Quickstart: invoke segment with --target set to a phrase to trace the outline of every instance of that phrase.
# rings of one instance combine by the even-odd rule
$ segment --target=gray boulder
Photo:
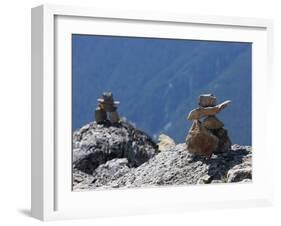
[[[93,189],[123,188],[155,186],[176,185],[201,184],[208,184],[234,182],[250,182],[252,173],[251,167],[252,163],[251,155],[252,156],[250,147],[235,145],[232,146],[230,152],[213,155],[210,159],[191,154],[187,149],[185,144],[177,144],[174,148],[159,153],[141,165],[137,167],[130,168],[125,159],[114,159],[98,167],[93,173],[89,180],[85,180],[74,185],[74,190]]]
[[[252,169],[249,167],[242,169],[233,169],[228,172],[227,177],[227,182],[237,182],[242,181],[248,179],[252,179]]]
[[[120,159],[115,159],[108,161],[104,164],[100,165],[93,173],[93,178],[94,176],[92,183],[97,187],[103,186],[103,185],[115,180],[121,177],[130,171],[130,169],[128,166],[128,161],[126,158],[122,158]]]
[[[74,184],[74,190],[94,189],[98,189],[100,187],[104,187],[106,184],[116,180],[124,175],[129,172],[130,168],[128,166],[128,161],[126,158],[116,159],[118,158],[107,161],[105,164],[102,164],[95,169],[92,175],[86,174],[82,172],[76,169],[73,173],[73,177],[76,178]],[[118,186],[120,185],[116,184],[111,186],[112,187],[120,187]],[[79,178],[83,178],[81,179],[79,181]]]
[[[249,147],[244,147],[249,153],[245,156],[243,156],[241,163],[237,164],[228,171],[227,176],[227,182],[248,182],[252,180],[252,155],[251,148]],[[232,148],[232,149],[241,150],[242,147],[237,145],[233,145]]]
[[[147,161],[158,153],[158,148],[154,141],[145,133],[137,129],[130,124],[125,122],[122,122],[113,126],[109,123],[100,125],[101,124],[91,123],[74,132],[73,137],[73,168],[77,169],[88,174],[92,174],[96,168],[110,160],[117,158],[127,158],[129,167],[136,167]]]

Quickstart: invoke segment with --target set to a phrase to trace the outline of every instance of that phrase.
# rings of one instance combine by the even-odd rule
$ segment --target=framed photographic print
[[[270,205],[273,197],[272,178],[268,176],[272,169],[272,150],[268,149],[266,137],[268,114],[264,104],[270,105],[269,96],[272,91],[272,21],[263,19],[173,14],[162,14],[150,12],[115,11],[63,6],[45,5],[32,9],[32,216],[45,220],[182,211],[206,208],[219,208]]]

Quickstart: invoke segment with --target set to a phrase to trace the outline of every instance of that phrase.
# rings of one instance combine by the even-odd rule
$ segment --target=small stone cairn
[[[204,94],[199,96],[198,103],[199,107],[195,109],[190,112],[187,118],[189,120],[193,120],[193,123],[190,129],[186,138],[186,143],[188,151],[193,154],[202,156],[211,157],[213,153],[221,153],[229,151],[231,148],[231,142],[228,136],[227,131],[224,127],[224,123],[215,116],[228,105],[232,101],[228,100],[218,105],[216,103],[216,97],[212,94]]]
[[[114,95],[110,92],[104,92],[101,98],[97,99],[98,103],[98,105],[95,111],[95,120],[97,124],[104,124],[110,122],[111,124],[115,124],[120,122],[120,118],[118,112],[117,113],[117,108],[120,103],[119,101],[114,101],[113,96]]]

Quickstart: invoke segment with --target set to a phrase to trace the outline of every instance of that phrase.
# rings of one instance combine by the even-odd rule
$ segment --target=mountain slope
[[[119,110],[121,116],[126,117],[128,121],[133,122],[139,128],[155,138],[162,132],[166,133],[178,142],[182,142],[190,125],[186,120],[186,114],[196,106],[198,94],[209,92],[213,93],[221,100],[229,99],[233,100],[233,104],[220,115],[225,122],[226,128],[228,128],[234,143],[251,145],[251,112],[249,108],[251,104],[251,45],[246,43],[235,43],[200,41],[176,40],[141,38],[132,38],[99,36],[73,35],[73,130],[78,129],[83,125],[93,120],[93,112],[96,106],[96,100],[103,91],[112,91],[116,99],[122,101]]]

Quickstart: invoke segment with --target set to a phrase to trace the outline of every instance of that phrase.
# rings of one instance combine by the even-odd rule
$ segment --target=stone
[[[203,94],[199,96],[198,101],[199,106],[204,107],[212,107],[216,105],[216,97],[212,94]]]
[[[96,123],[101,124],[99,123],[103,123],[107,118],[107,115],[105,111],[99,107],[97,109],[96,107],[95,114],[95,119]]]
[[[175,146],[176,145],[174,140],[168,136],[164,134],[160,134],[159,137],[158,141],[159,139],[158,147],[159,151],[164,151],[173,149]]]
[[[114,112],[118,109],[117,108],[115,105],[107,104],[102,104],[100,105],[104,108],[102,109],[105,109],[106,112]]]
[[[79,190],[83,190],[84,188],[86,189],[91,188],[91,184],[93,180],[93,176],[89,174],[83,172],[76,169],[73,169],[72,173],[73,175],[73,179],[72,181],[74,190],[77,187],[79,187]]]
[[[211,130],[211,131],[218,139],[219,141],[217,149],[213,152],[216,153],[223,153],[229,151],[231,148],[231,141],[229,137],[226,129],[222,128],[214,130]]]
[[[236,169],[230,170],[227,174],[227,182],[238,182],[242,181],[246,179],[252,179],[252,168],[250,167],[246,167],[248,168]]]
[[[92,180],[94,181],[96,187],[99,187],[111,181],[115,180],[119,178],[125,174],[129,172],[130,168],[128,166],[128,160],[125,158],[116,158],[111,160],[110,160],[105,163],[98,166],[92,174],[93,178]]]
[[[112,124],[119,123],[120,120],[119,115],[116,111],[114,112],[109,113],[109,119]]]
[[[186,138],[186,143],[188,151],[193,154],[209,157],[213,154],[216,149],[217,151],[219,141],[217,137],[215,136],[203,126],[199,120],[195,120],[192,125]]]
[[[207,184],[211,183],[212,179],[213,178],[209,175],[205,175],[199,179],[197,183],[198,184]]]
[[[102,95],[102,97],[96,100],[100,103],[112,104],[117,105],[121,103],[118,101],[114,101],[113,96],[114,95],[110,92],[104,92]]]
[[[75,131],[73,135],[73,142],[78,148],[73,149],[73,167],[85,173],[92,174],[95,169],[100,165],[106,163],[106,162],[115,158],[127,158],[129,167],[136,167],[147,161],[159,152],[156,143],[145,133],[132,126],[132,125],[126,122],[121,122],[116,126],[92,123],[87,128],[87,130],[83,129],[83,133],[80,131]],[[80,133],[80,136],[75,135]]]
[[[121,103],[118,101],[114,101],[113,96],[114,95],[110,92],[104,92],[101,99],[100,97],[98,100],[100,107],[106,111],[107,112],[112,112],[116,111],[118,103],[119,104]]]
[[[221,121],[215,116],[208,116],[203,120],[202,124],[205,128],[210,129],[219,129],[223,127],[224,125],[225,124]]]
[[[253,181],[250,179],[245,179],[240,182],[242,183],[248,183]]]
[[[213,107],[204,107],[206,108],[200,107],[195,109],[190,112],[187,118],[189,120],[198,120],[203,117],[206,116],[213,116],[217,114],[227,106],[227,105],[232,101],[228,100],[220,104]]]
[[[213,180],[209,183],[214,184],[222,183],[222,181],[220,180]]]

